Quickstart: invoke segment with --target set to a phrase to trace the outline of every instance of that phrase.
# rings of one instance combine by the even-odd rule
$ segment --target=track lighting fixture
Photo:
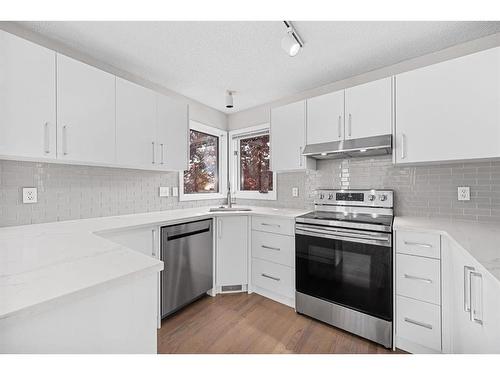
[[[233,97],[234,91],[227,90],[226,93],[225,100],[225,104],[226,108],[231,109],[234,107],[233,102]]]
[[[291,21],[283,21],[287,29],[286,34],[281,41],[281,45],[283,49],[288,55],[292,57],[296,55],[300,50],[303,47],[304,43],[299,35],[292,25]]]

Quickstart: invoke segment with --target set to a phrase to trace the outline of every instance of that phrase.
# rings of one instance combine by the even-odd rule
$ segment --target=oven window
[[[382,246],[314,237],[296,234],[296,288],[299,292],[342,305],[385,320],[392,320],[392,275],[391,248]]]

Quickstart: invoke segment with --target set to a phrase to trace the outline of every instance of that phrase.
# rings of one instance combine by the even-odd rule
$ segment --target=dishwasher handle
[[[192,236],[210,231],[210,226],[207,227],[202,229],[187,232],[183,232],[168,234],[167,239],[169,241],[178,239],[186,237]]]

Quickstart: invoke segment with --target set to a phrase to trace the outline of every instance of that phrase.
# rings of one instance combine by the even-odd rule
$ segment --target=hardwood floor
[[[215,297],[204,297],[162,322],[161,328],[158,332],[158,353],[328,353],[363,353],[367,354],[374,353],[389,354],[393,352],[381,346],[343,331],[296,313],[293,309],[256,294],[239,293],[219,295]]]

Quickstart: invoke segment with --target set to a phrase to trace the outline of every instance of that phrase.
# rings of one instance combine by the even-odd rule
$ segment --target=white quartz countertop
[[[5,319],[32,309],[91,288],[102,287],[111,282],[162,270],[164,264],[157,259],[147,256],[106,239],[98,235],[101,232],[153,225],[160,225],[177,223],[198,219],[229,215],[256,215],[286,217],[292,219],[309,211],[301,210],[252,207],[252,211],[209,213],[209,207],[200,207],[127,215],[39,224],[0,228],[0,319]]]
[[[469,253],[480,263],[494,276],[500,281],[500,225],[493,223],[483,223],[468,221],[452,221],[443,219],[439,219],[416,217],[395,217],[393,226],[395,230],[414,230],[419,231],[432,232],[447,236],[459,246]]]

